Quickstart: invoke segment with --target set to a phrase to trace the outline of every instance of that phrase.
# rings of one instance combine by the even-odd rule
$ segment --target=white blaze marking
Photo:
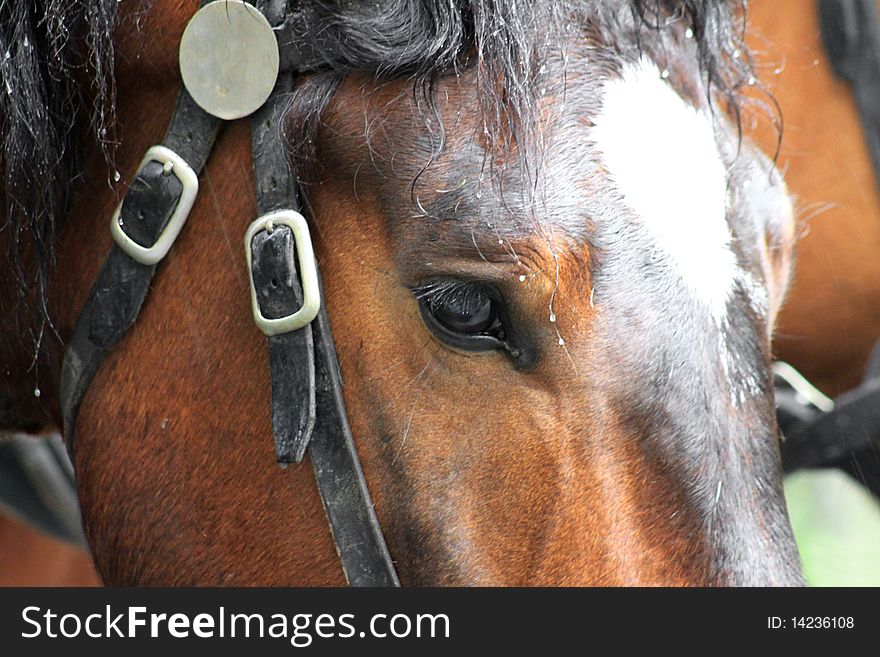
[[[628,204],[676,269],[679,276],[694,295],[712,314],[717,324],[722,325],[738,271],[734,254],[730,248],[731,235],[726,219],[727,175],[718,151],[710,117],[686,103],[662,78],[661,72],[653,62],[643,58],[638,64],[626,67],[621,78],[605,83],[602,111],[594,120],[592,136],[612,179]]]

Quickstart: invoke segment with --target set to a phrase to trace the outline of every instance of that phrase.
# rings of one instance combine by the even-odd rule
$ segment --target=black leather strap
[[[375,514],[345,413],[340,375],[326,311],[323,307],[311,326],[269,338],[269,357],[272,385],[272,411],[277,459],[282,463],[299,462],[307,445],[321,496],[347,580],[352,586],[395,586],[400,584]],[[84,306],[65,354],[61,379],[61,405],[66,438],[72,455],[76,416],[82,399],[107,353],[136,321],[157,266],[137,263],[114,244]],[[261,215],[280,209],[298,210],[296,182],[290,171],[279,129],[286,96],[292,88],[292,72],[283,73],[268,101],[252,118],[252,140],[258,209]],[[303,302],[297,273],[294,238],[288,227],[258,233],[252,240],[252,273],[262,314],[269,319],[293,313]],[[128,236],[142,246],[151,246],[162,233],[181,197],[182,183],[159,163],[149,162],[141,168],[123,200],[119,221]],[[183,89],[163,144],[181,156],[197,173],[204,167],[221,123],[201,110]],[[273,25],[284,26],[286,0],[260,0],[256,3]],[[288,67],[308,67],[299,54],[288,56]]]
[[[60,401],[65,438],[72,461],[75,444],[75,421],[79,407],[92,380],[109,350],[118,342],[137,319],[157,266],[143,264],[131,258],[118,245],[114,244],[90,292],[66,349],[60,380]],[[153,162],[140,169],[123,198],[119,221],[128,236],[143,246],[152,245],[163,231],[179,201],[182,185],[173,174],[165,175],[162,166]],[[220,121],[204,112],[192,99],[185,89],[181,89],[173,116],[162,144],[178,154],[197,173],[204,167],[219,129]]]
[[[320,313],[310,326],[268,338],[270,374],[272,389],[272,416],[277,460],[282,463],[299,462],[307,446],[321,497],[347,581],[353,586],[399,586],[399,581],[371,501],[345,412],[340,374],[328,318],[322,303]],[[252,144],[259,214],[263,215],[279,209],[299,210],[296,184],[289,167],[279,128],[286,95],[292,87],[292,76],[283,73],[272,95],[252,120]],[[261,230],[252,240],[252,274],[261,312],[267,319],[293,314],[302,304],[302,293],[297,274],[294,239],[291,229],[277,225],[271,232]]]
[[[277,462],[282,463],[299,463],[302,459],[315,423],[315,375],[314,350],[311,325],[298,330],[268,337],[269,357],[272,397],[272,420]],[[287,161],[285,149],[280,137],[280,121],[283,115],[286,94],[292,89],[292,76],[282,73],[273,93],[262,108],[254,114],[251,122],[253,158],[258,212],[260,216],[282,209],[299,210],[294,180]],[[254,236],[251,246],[253,279],[262,315],[270,320],[293,314],[302,306],[303,296],[297,270],[293,232],[286,226],[276,226],[272,232],[262,231]]]
[[[326,309],[323,304],[314,322],[317,371],[317,410],[319,419],[312,436],[309,451],[319,490],[329,521],[348,583],[352,586],[400,586],[399,580],[373,507],[345,411],[342,393],[342,382]]]
[[[308,23],[302,11],[297,7],[290,10],[288,0],[258,0],[255,5],[263,12],[272,27],[279,45],[279,69],[281,73],[290,72],[301,74],[318,70],[326,64],[315,50],[313,40],[317,35],[307,28]]]

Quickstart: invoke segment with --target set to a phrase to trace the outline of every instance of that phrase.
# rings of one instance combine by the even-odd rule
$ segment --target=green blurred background
[[[808,582],[812,586],[880,586],[880,503],[866,488],[839,470],[803,470],[785,478],[785,491],[792,525]]]

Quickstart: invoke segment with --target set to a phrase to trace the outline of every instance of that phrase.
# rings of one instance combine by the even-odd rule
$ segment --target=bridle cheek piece
[[[293,14],[287,10],[287,0],[204,0],[186,28],[180,48],[181,87],[174,113],[161,144],[149,149],[110,223],[114,242],[83,307],[66,350],[61,375],[61,410],[67,444],[73,458],[75,423],[80,404],[106,355],[136,321],[159,263],[168,254],[198,196],[198,176],[206,164],[223,121],[250,117],[258,218],[248,228],[244,241],[254,319],[268,340],[272,404],[272,424],[278,463],[300,463],[307,450],[347,582],[354,586],[396,586],[400,584],[370,498],[344,408],[341,378],[307,221],[300,212],[298,183],[291,171],[279,128],[286,97],[292,91],[295,75],[320,69],[318,58],[291,38]]]

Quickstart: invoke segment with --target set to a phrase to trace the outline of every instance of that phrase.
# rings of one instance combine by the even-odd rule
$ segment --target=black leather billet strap
[[[313,340],[311,325],[296,330],[268,337],[269,363],[271,390],[272,422],[277,462],[282,463],[297,463],[302,460],[315,423],[315,373]],[[299,205],[294,178],[290,169],[280,127],[288,95],[292,89],[292,75],[281,74],[275,88],[264,106],[254,114],[251,120],[252,147],[258,216],[262,216],[277,210],[299,210]],[[303,295],[297,269],[293,232],[287,226],[278,226],[271,231],[261,231],[255,235],[251,244],[252,262],[251,273],[262,315],[270,320],[294,314],[303,304]]]
[[[276,459],[279,463],[298,463],[302,460],[315,423],[315,380],[314,353],[311,326],[306,326],[300,329],[268,337],[269,365],[271,384],[273,434],[275,439]],[[302,296],[295,266],[295,247],[293,233],[288,226],[277,226],[271,232],[261,231],[254,236],[251,246],[252,254],[252,275],[262,315],[268,319],[274,319],[294,314],[302,305]]]
[[[836,74],[851,83],[877,180],[880,185],[880,16],[875,0],[818,0],[818,6],[821,34],[829,60]]]
[[[283,463],[300,461],[307,446],[323,504],[347,581],[353,586],[398,586],[399,582],[375,513],[346,417],[335,349],[324,304],[311,326],[268,338],[270,373],[272,389],[272,416],[277,460]],[[299,210],[296,182],[290,169],[279,126],[293,81],[289,74],[282,74],[272,96],[252,120],[252,141],[258,210],[261,215],[277,210]],[[261,231],[254,236],[251,246],[253,279],[261,314],[269,319],[290,315],[302,306],[302,293],[296,266],[294,235],[287,226],[277,226],[271,231]]]
[[[115,242],[92,287],[67,346],[62,367],[60,386],[61,411],[66,442],[72,458],[75,441],[75,422],[79,407],[91,382],[107,353],[122,337],[136,320],[150,287],[157,265],[146,265],[133,260]],[[123,199],[120,215],[120,224],[127,235],[143,247],[152,245],[165,228],[179,201],[182,185],[175,175],[165,172],[160,164],[151,161],[139,171]],[[219,129],[220,121],[204,112],[192,99],[185,89],[181,88],[175,110],[162,144],[180,156],[197,173],[204,167]]]

